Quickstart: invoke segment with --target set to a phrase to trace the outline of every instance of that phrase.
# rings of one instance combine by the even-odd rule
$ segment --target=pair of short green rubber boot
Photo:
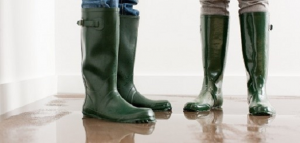
[[[82,111],[84,115],[92,117],[116,122],[137,123],[142,123],[155,122],[155,116],[153,111],[170,111],[172,108],[168,100],[151,100],[146,98],[137,91],[133,82],[133,73],[138,29],[139,17],[137,16],[119,16],[119,8],[89,8],[85,9],[82,9],[82,19],[76,23],[82,27],[81,35],[82,57],[82,74],[85,87],[86,95]]]
[[[248,77],[247,88],[248,86],[248,93],[249,113],[252,115],[275,115],[275,111],[267,99],[266,90],[267,71],[268,63],[269,29],[270,31],[269,20],[269,16],[267,12],[252,12],[240,14],[240,25],[242,41],[242,48],[245,65]],[[222,92],[222,85],[226,54],[229,20],[229,16],[215,15],[201,15],[201,35],[202,39],[204,78],[201,92],[195,101],[187,103],[184,107],[184,111],[189,111],[193,112],[202,111],[209,111],[214,108],[221,108],[223,103]]]

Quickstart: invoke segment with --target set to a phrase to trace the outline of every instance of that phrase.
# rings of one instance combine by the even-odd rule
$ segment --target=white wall
[[[181,0],[149,0],[147,1],[140,1],[136,8],[140,10],[141,15],[138,46],[135,71],[136,78],[135,79],[137,86],[142,93],[151,94],[197,95],[201,87],[203,70],[202,70],[200,38],[199,29],[199,4],[198,0],[192,0],[184,1],[184,5]],[[298,85],[300,84],[300,56],[296,56],[300,53],[300,42],[298,38],[300,34],[300,19],[297,17],[300,11],[297,7],[298,1],[289,2],[281,1],[270,1],[271,22],[274,26],[274,29],[271,33],[270,40],[270,55],[269,72],[268,91],[270,95],[299,95]],[[58,75],[58,93],[83,93],[83,87],[80,74],[80,27],[76,26],[75,22],[80,19],[80,7],[81,1],[65,0],[64,1],[56,0],[56,13],[55,17],[56,21],[56,53],[57,57],[56,64],[56,71]],[[246,76],[242,58],[238,16],[238,1],[232,0],[230,4],[231,19],[229,47],[224,82],[224,91],[225,95],[246,95]]]
[[[56,93],[55,59],[54,36],[54,1],[44,0],[1,0],[0,3],[0,77],[0,114],[1,114],[27,104],[42,98]]]

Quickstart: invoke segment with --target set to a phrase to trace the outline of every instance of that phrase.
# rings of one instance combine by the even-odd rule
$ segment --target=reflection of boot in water
[[[209,112],[194,112],[196,113],[190,112],[185,112],[185,117],[188,119],[193,120],[197,120],[200,124],[202,128],[203,134],[200,135],[201,140],[202,140],[205,142],[223,142],[223,137],[224,137],[222,129],[223,111],[221,110],[212,110]]]
[[[247,125],[247,129],[248,133],[247,132],[246,140],[249,142],[265,142],[266,140],[266,135],[265,137],[266,131],[266,125],[271,123],[275,117],[276,116],[254,116],[248,115]]]
[[[122,143],[120,142],[133,143],[134,141],[134,135],[135,133],[139,134],[148,135],[152,133],[154,129],[155,125],[154,123],[144,124],[131,124],[119,123],[109,122],[92,118],[83,118],[83,123],[86,133],[86,142],[89,143],[99,143],[103,142]]]
[[[172,114],[172,112],[170,111],[164,111],[162,112],[154,112],[155,116],[156,119],[161,120],[166,120],[170,119],[170,118]]]
[[[210,111],[206,112],[184,112],[184,114],[186,118],[187,119],[191,120],[195,120],[199,118],[203,118],[207,117],[210,113]]]

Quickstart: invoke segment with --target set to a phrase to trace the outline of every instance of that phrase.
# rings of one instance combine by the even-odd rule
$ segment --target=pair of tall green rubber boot
[[[275,111],[268,101],[266,93],[267,68],[268,64],[269,28],[269,16],[267,12],[253,12],[247,13],[240,14],[240,25],[242,41],[242,48],[245,65],[248,77],[247,88],[248,86],[248,93],[249,113],[252,115],[274,115]],[[201,15],[201,31],[203,55],[204,77],[202,89],[198,97],[192,102],[187,103],[184,107],[184,111],[208,111],[214,108],[219,108],[223,105],[222,90],[222,85],[227,45],[227,41],[229,20],[229,16],[215,15]]]
[[[133,82],[133,73],[138,26],[139,20],[139,16],[119,16],[119,8],[89,8],[85,9],[82,9],[82,19],[76,23],[82,27],[81,40],[82,46],[82,74],[84,82],[86,94],[82,112],[85,115],[96,118],[118,122],[137,123],[155,122],[155,116],[152,110],[167,111],[171,110],[171,104],[165,100],[151,100],[146,98],[137,91]]]

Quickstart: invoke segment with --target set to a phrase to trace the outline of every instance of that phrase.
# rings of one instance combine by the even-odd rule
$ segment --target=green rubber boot
[[[133,105],[137,107],[146,107],[156,111],[170,111],[172,108],[170,102],[166,100],[152,100],[148,99],[144,96],[139,93],[136,88],[133,81],[134,73],[134,67],[136,48],[139,20],[139,16],[135,16],[121,15],[120,18],[120,43],[119,50],[118,73],[118,80],[117,82],[118,90],[122,97],[128,102]]]
[[[119,35],[119,12],[118,8],[90,8],[86,9],[82,9],[82,20],[78,21],[78,25],[82,25],[82,71],[86,94],[86,96],[83,107],[83,114],[92,117],[116,122],[139,123],[143,123],[155,121],[154,113],[151,109],[145,108],[136,108],[123,99],[118,92],[117,87],[117,71],[118,57]]]
[[[266,83],[267,77],[268,57],[269,35],[270,26],[269,28],[269,14],[265,12],[252,12],[250,13],[246,13],[240,14],[240,22],[242,42],[242,46],[244,61],[248,77],[248,83],[247,81],[248,91],[249,113],[252,115],[274,115],[275,111],[269,102],[266,93]]]
[[[204,72],[204,78],[201,92],[195,100],[191,102],[186,103],[184,107],[184,111],[195,112],[209,111],[213,108],[219,108],[223,105],[222,91],[221,86],[222,88],[223,74],[225,66],[225,60],[227,45],[228,28],[229,20],[229,16],[217,15],[201,15],[201,28],[203,64]]]

